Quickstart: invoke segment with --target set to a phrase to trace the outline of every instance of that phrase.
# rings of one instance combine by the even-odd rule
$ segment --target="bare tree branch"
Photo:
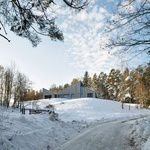
[[[124,0],[118,5],[118,10],[119,11],[115,12],[113,19],[110,22],[106,31],[106,32],[109,37],[109,43],[107,43],[106,47],[113,48],[117,47],[121,47],[122,52],[128,51],[129,52],[133,52],[133,51],[138,54],[140,49],[143,49],[143,52],[148,53],[150,53],[150,6],[149,8],[150,2],[147,0],[140,1],[132,0],[128,0],[124,1]]]
[[[0,36],[1,36],[9,42],[11,41],[6,37],[4,35],[0,34]]]
[[[69,7],[80,10],[86,8],[84,7],[88,6],[89,2],[86,0],[83,2],[82,1],[84,0],[71,0],[71,2],[70,2],[67,0],[63,0]],[[81,1],[82,3],[80,6]]]
[[[53,4],[55,4],[56,6],[55,0],[32,0],[34,1],[28,0],[23,1],[21,0],[1,0],[0,3],[0,14],[1,18],[2,18],[0,23],[2,26],[6,24],[10,29],[12,31],[17,35],[21,37],[27,38],[31,42],[33,46],[37,46],[38,44],[41,40],[40,35],[49,37],[52,40],[58,40],[63,41],[64,39],[63,33],[59,29],[55,23],[55,21],[56,17],[53,17],[54,12],[48,8],[53,8]],[[68,7],[79,10],[84,9],[84,7],[88,5],[88,0],[71,0],[69,3],[69,0],[62,0],[62,2],[66,4]],[[4,35],[0,35],[4,38],[7,39]],[[6,34],[6,29],[5,32]]]

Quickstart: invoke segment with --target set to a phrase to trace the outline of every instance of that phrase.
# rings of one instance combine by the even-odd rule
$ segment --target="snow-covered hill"
[[[143,150],[150,150],[150,118],[148,115],[150,114],[150,110],[141,109],[137,109],[136,105],[124,104],[124,109],[121,108],[121,103],[119,102],[107,100],[86,98],[84,99],[76,99],[72,100],[64,99],[52,99],[40,100],[32,102],[25,102],[26,109],[27,108],[49,109],[45,107],[49,105],[54,105],[54,111],[59,115],[59,121],[51,121],[49,113],[35,114],[29,115],[29,112],[27,110],[25,115],[20,114],[19,110],[17,109],[1,110],[4,108],[1,108],[0,119],[0,150],[18,150],[16,149],[25,150],[52,150],[69,140],[72,136],[76,136],[85,130],[87,130],[97,124],[111,121],[126,120],[134,118],[142,118],[135,121],[132,134],[130,138],[134,140],[135,147],[140,145],[135,145],[140,143]]]
[[[149,110],[141,109],[137,109],[137,105],[133,104],[124,104],[124,109],[122,109],[121,102],[119,102],[115,101],[92,98],[72,99],[74,100],[63,99],[53,98],[55,99],[51,99],[39,100],[37,101],[36,105],[39,109],[43,109],[50,104],[54,105],[56,113],[57,112],[58,113],[61,120],[66,121],[78,120],[79,121],[83,120],[86,121],[92,121],[104,119],[115,119],[124,117],[128,118],[132,117],[136,115],[141,115],[145,114],[150,113],[150,111]],[[33,107],[31,102],[30,101],[28,105],[26,102],[27,108],[31,108]]]

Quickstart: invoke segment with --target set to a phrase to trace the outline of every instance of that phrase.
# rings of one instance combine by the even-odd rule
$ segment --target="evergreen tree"
[[[140,107],[148,107],[150,103],[150,90],[149,92],[150,86],[150,82],[149,84],[150,78],[149,80],[150,74],[150,68],[149,64],[145,67],[138,66],[137,70],[136,68],[136,73],[137,77],[136,80],[135,84],[136,82],[135,91],[135,98],[137,103],[140,104]]]
[[[121,82],[120,87],[118,99],[122,101],[123,102],[131,102],[132,97],[131,96],[131,90],[130,92],[131,86],[130,88],[131,84],[131,80],[130,73],[128,68],[127,67],[123,73]]]
[[[120,85],[121,81],[121,75],[120,70],[118,70],[112,69],[109,74],[106,82],[107,89],[109,98],[112,99],[117,100],[119,92]]]
[[[141,99],[141,97],[143,94],[142,95],[143,87],[143,80],[142,76],[143,72],[143,68],[140,66],[139,65],[135,71],[136,79],[134,82],[135,86],[134,93],[134,97],[136,101],[137,104],[140,104],[141,108],[143,104],[141,103],[143,103]]]
[[[73,78],[72,82],[71,80],[71,85],[72,85],[78,82],[80,80],[76,78]]]
[[[108,98],[107,88],[106,87],[106,83],[107,75],[103,72],[102,71],[99,75],[97,81],[98,79],[97,86],[97,94],[99,98]]]
[[[91,87],[91,79],[88,73],[88,71],[86,71],[83,78],[83,82],[82,82],[85,87]]]
[[[92,78],[91,83],[92,81],[91,87],[97,94],[98,91],[98,81],[97,74],[95,73]],[[97,95],[97,96],[98,96],[99,95]]]
[[[137,75],[136,70],[132,70],[130,73],[130,87],[131,101],[133,103],[137,103],[138,104],[138,102],[136,100],[135,96],[135,92],[137,80]]]
[[[145,69],[145,71],[143,75],[144,75],[144,79],[145,91],[145,105],[146,107],[150,106],[150,63],[148,64],[147,65]]]
[[[140,107],[144,107],[145,101],[145,97],[146,99],[145,94],[145,88],[144,90],[145,87],[143,78],[142,74],[138,74],[137,77],[137,81],[138,81],[136,85],[135,94],[137,100],[140,105]]]
[[[64,88],[70,87],[69,86],[69,84],[67,82],[64,86]]]
[[[97,91],[97,87],[98,81],[97,74],[95,73],[92,78],[92,88],[96,91]]]
[[[63,90],[63,86],[59,85],[58,90],[59,91]]]
[[[49,90],[55,93],[59,92],[58,91],[58,89],[56,85],[57,84],[52,84]]]

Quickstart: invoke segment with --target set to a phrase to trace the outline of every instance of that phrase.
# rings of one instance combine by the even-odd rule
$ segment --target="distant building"
[[[43,99],[54,98],[58,97],[57,96],[56,93],[55,93],[44,88],[43,89]]]
[[[45,89],[43,89],[43,96],[44,100],[46,98],[66,98],[70,99],[81,98],[88,98],[86,97],[95,98],[96,96],[96,92],[88,88],[83,86],[81,82],[80,81],[76,83],[58,92],[57,94],[52,92]]]

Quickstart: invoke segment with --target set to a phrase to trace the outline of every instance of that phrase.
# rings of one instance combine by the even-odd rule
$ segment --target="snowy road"
[[[131,135],[134,119],[133,120],[125,121],[117,121],[100,124],[94,126],[86,130],[77,136],[71,139],[67,142],[62,145],[61,147],[57,148],[57,150],[137,150],[137,148],[134,148],[133,145],[131,138]]]

